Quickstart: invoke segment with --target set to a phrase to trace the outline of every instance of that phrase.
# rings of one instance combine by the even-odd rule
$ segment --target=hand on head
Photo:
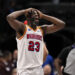
[[[25,17],[26,15],[27,17],[28,13],[31,13],[33,11],[37,11],[39,15],[40,19],[42,19],[42,17],[43,13],[37,9],[33,8],[30,8],[26,9]]]
[[[27,10],[26,8],[25,15],[27,17],[29,12],[30,12],[35,8],[28,8]]]
[[[38,12],[40,19],[42,19],[43,13],[37,9],[35,10]]]

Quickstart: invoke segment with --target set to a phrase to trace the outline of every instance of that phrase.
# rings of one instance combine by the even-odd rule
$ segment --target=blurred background
[[[49,15],[54,16],[66,22],[66,24],[65,28],[55,33],[47,35],[44,36],[44,39],[45,41],[50,54],[55,58],[56,58],[59,53],[62,49],[63,48],[69,45],[70,45],[75,42],[75,1],[73,0],[0,0],[0,50],[4,51],[7,50],[11,51],[12,52],[17,48],[16,41],[16,35],[15,31],[11,28],[6,20],[6,16],[10,13],[15,11],[18,10],[29,8],[31,7],[36,8],[43,12],[44,13]],[[43,20],[41,20],[40,23],[40,25],[44,24],[48,24],[49,23]],[[24,22],[25,18],[25,17],[22,16],[20,17],[19,18],[20,21]]]

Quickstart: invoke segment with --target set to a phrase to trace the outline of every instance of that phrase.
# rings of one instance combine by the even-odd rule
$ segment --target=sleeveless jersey
[[[23,36],[21,37],[19,38],[21,39],[17,39],[16,37],[17,43],[18,53],[18,57],[17,66],[18,72],[22,72],[24,70],[30,68],[28,69],[40,66],[43,64],[43,47],[44,49],[43,45],[44,47],[43,40],[43,36],[40,28],[38,26],[37,29],[35,31],[32,29],[27,25],[26,24],[25,32]]]

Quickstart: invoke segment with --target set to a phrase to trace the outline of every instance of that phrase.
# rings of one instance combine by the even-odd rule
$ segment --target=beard
[[[39,26],[39,21],[33,21],[33,24],[37,26]]]
[[[32,18],[31,20],[31,24],[37,26],[39,26],[39,20],[37,19]]]

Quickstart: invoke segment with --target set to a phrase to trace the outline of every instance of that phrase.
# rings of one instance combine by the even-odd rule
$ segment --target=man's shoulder
[[[62,49],[62,50],[58,56],[58,58],[62,58],[66,58],[69,53],[73,48],[72,45],[70,45],[66,47]],[[63,57],[63,56],[64,56],[65,57]]]
[[[64,48],[62,49],[65,51],[69,51],[73,49],[72,45],[70,45]]]

